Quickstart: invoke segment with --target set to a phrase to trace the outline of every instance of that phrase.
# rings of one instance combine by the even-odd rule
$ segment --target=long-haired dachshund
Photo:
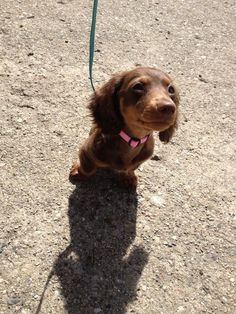
[[[170,77],[166,74],[158,69],[145,67],[141,67],[133,70],[116,74],[105,84],[98,90],[93,95],[90,102],[89,107],[94,122],[89,136],[81,148],[79,154],[79,160],[74,163],[70,172],[70,179],[84,179],[93,175],[98,168],[111,168],[119,171],[123,184],[132,189],[137,187],[137,178],[133,171],[138,168],[141,163],[150,158],[153,153],[154,145],[153,131],[158,131],[160,140],[166,143],[170,141],[177,126],[178,111],[179,103],[179,94]]]

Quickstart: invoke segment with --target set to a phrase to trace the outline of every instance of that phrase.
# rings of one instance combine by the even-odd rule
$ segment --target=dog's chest
[[[114,169],[121,170],[133,170],[137,168],[140,164],[146,160],[151,156],[153,152],[154,142],[152,136],[146,143],[135,148],[130,147],[127,143],[121,140],[113,141],[107,141],[103,143],[105,145],[100,145],[99,153],[98,154],[100,158],[99,159],[110,167]]]

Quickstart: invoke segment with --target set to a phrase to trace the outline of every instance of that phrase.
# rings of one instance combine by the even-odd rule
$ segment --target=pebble
[[[202,77],[202,76],[200,73],[198,78],[201,82],[208,83],[208,80],[206,78]]]
[[[11,297],[13,298],[8,298],[7,303],[9,305],[13,305],[18,304],[21,300],[20,299],[16,297]]]
[[[228,303],[228,299],[227,298],[223,296],[221,299],[221,302],[224,304]]]
[[[38,300],[40,298],[39,295],[37,295],[37,294],[32,297],[36,300]]]
[[[102,311],[102,309],[100,308],[95,308],[94,311],[95,314],[103,312]]]
[[[59,289],[56,289],[54,293],[55,298],[57,299],[61,299],[61,293]]]
[[[143,291],[146,291],[147,290],[147,286],[143,285],[142,288]]]
[[[59,130],[56,130],[52,132],[54,133],[58,136],[63,136],[63,131]]]
[[[138,199],[140,203],[145,201],[145,198],[141,197],[139,198]]]
[[[22,309],[20,313],[23,314],[30,314],[31,313],[30,310],[26,309]]]
[[[184,310],[185,312],[185,310],[184,306],[179,306],[177,310],[178,313],[182,313]]]
[[[4,249],[7,245],[6,243],[0,243],[0,253],[2,253]]]
[[[159,195],[153,195],[150,199],[150,203],[157,206],[163,206],[165,202],[165,201],[163,197]]]
[[[164,291],[167,291],[167,286],[163,285],[162,288]]]
[[[55,221],[60,220],[61,216],[61,212],[57,212],[54,217],[53,220]]]

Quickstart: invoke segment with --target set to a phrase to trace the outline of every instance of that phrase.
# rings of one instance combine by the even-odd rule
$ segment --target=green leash
[[[95,92],[94,84],[93,83],[93,66],[94,56],[95,42],[96,24],[97,10],[98,4],[98,0],[94,0],[93,6],[92,21],[90,36],[90,45],[89,62],[89,77],[93,91]]]

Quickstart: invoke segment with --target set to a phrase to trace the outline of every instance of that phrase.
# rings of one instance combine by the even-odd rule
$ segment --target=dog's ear
[[[93,118],[98,127],[101,128],[104,134],[114,134],[119,132],[122,128],[124,123],[123,118],[120,112],[119,90],[120,90],[126,72],[124,72],[119,74],[115,74],[112,78],[93,94],[88,108],[90,109]]]
[[[178,90],[175,85],[175,94],[171,97],[174,102],[176,106],[176,117],[173,125],[172,125],[167,129],[159,133],[159,138],[162,142],[167,143],[170,141],[174,134],[176,129],[178,128],[179,110],[179,106],[180,98]]]
[[[159,138],[162,142],[167,143],[170,141],[174,134],[175,132],[176,127],[177,129],[177,123],[175,123],[175,124],[171,126],[167,129],[163,131],[162,130],[159,134]]]

